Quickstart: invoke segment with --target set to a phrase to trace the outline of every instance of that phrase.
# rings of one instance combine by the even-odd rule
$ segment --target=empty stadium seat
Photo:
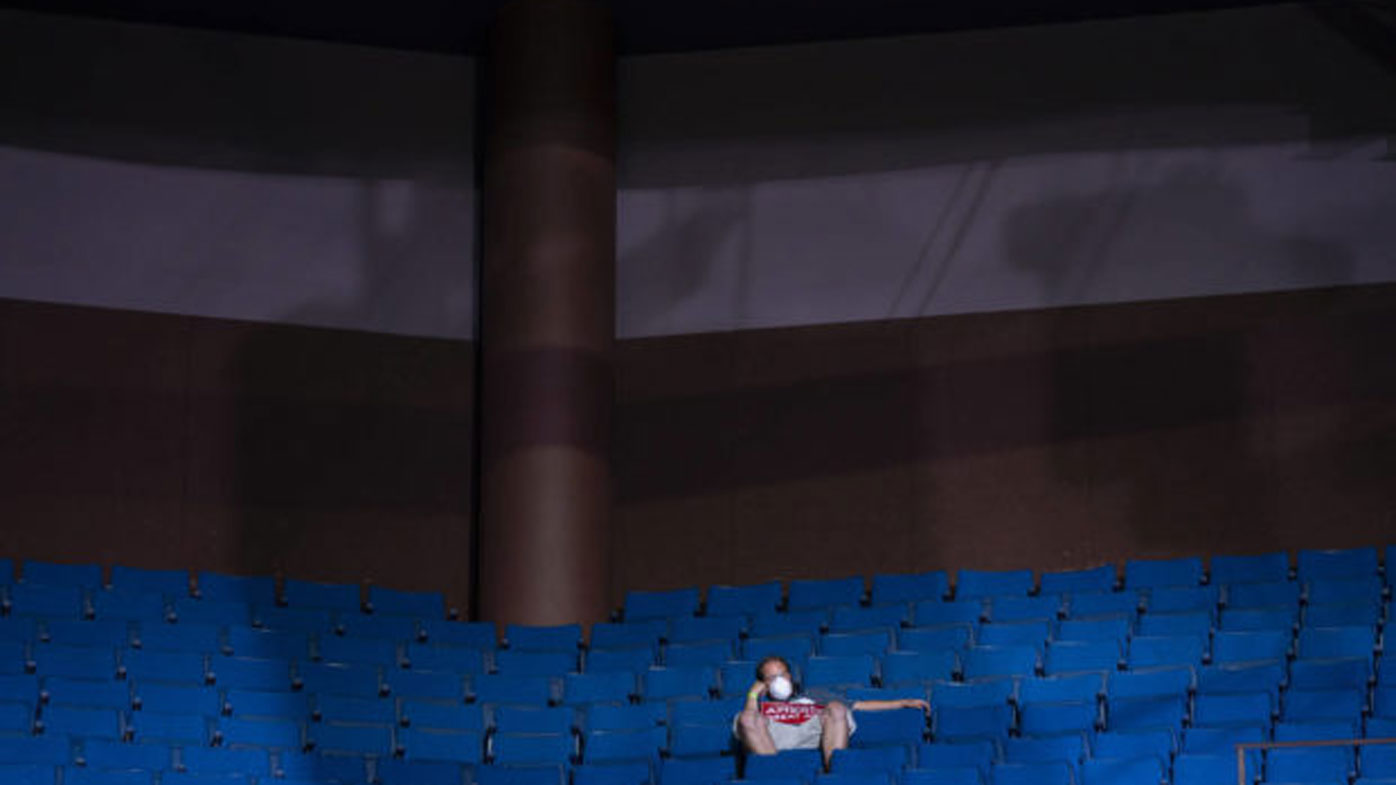
[[[1331,579],[1344,580],[1362,576],[1376,575],[1378,567],[1377,551],[1373,548],[1354,548],[1325,550],[1315,549],[1300,550],[1297,555],[1297,573],[1299,580],[1306,581]]]
[[[79,762],[88,770],[144,769],[156,771],[172,768],[171,748],[161,745],[134,744],[108,739],[84,739],[74,757]]]
[[[1214,622],[1212,614],[1207,611],[1192,611],[1188,612],[1160,613],[1151,612],[1142,616],[1138,622],[1136,633],[1139,637],[1170,637],[1183,636],[1204,637],[1211,634]]]
[[[1175,666],[1195,666],[1200,664],[1206,655],[1207,641],[1206,636],[1149,636],[1139,635],[1130,640],[1126,661],[1128,669],[1135,670]]]
[[[1086,569],[1054,572],[1044,572],[1040,577],[1040,591],[1045,594],[1105,593],[1113,590],[1117,581],[1116,568],[1112,565],[1104,565],[1099,567]]]
[[[215,688],[208,686],[195,686],[175,684],[143,683],[135,683],[132,689],[134,701],[142,711],[150,711],[158,713],[189,713],[207,716],[216,716],[222,713],[223,705],[223,698]]]
[[[667,708],[663,702],[635,704],[594,704],[585,706],[581,721],[585,730],[639,730],[665,723]],[[681,702],[681,705],[697,704],[701,702]]]
[[[656,664],[656,651],[648,647],[637,647],[628,649],[604,649],[587,652],[585,659],[585,671],[589,673],[602,673],[622,671],[632,674],[646,669]]]
[[[620,649],[642,647],[655,648],[667,633],[670,625],[666,620],[649,620],[641,622],[613,623],[598,623],[591,626],[588,646],[589,650]],[[739,629],[746,622],[740,617],[735,617]]]
[[[897,630],[897,650],[902,651],[921,651],[936,652],[948,649],[963,649],[973,643],[974,627],[968,624],[951,624],[932,627],[911,627]]]
[[[722,783],[734,778],[736,774],[735,758],[731,756],[709,757],[699,758],[667,758],[661,761],[658,781],[664,785],[708,785],[712,783]],[[753,757],[747,761],[758,759]]]
[[[687,757],[718,755],[730,752],[734,745],[731,722],[732,716],[729,712],[724,722],[693,723],[671,722],[668,731],[668,752],[674,756]],[[662,729],[659,734],[661,747],[664,745]]]
[[[1193,724],[1197,727],[1236,725],[1266,725],[1271,721],[1274,711],[1273,698],[1269,693],[1261,692],[1248,693],[1208,694],[1199,693],[1195,698],[1193,710]]]
[[[322,694],[314,697],[313,704],[314,716],[326,723],[394,725],[398,722],[397,708],[393,701],[378,699],[329,694]]]
[[[954,651],[943,650],[901,651],[889,653],[882,658],[882,679],[885,684],[892,685],[927,682],[950,679],[958,668],[958,659]]]
[[[1291,663],[1288,685],[1292,689],[1312,690],[1319,689],[1365,689],[1372,675],[1371,662],[1363,657],[1343,659],[1317,660],[1299,659]]]
[[[1292,635],[1288,630],[1270,631],[1220,632],[1214,636],[1212,648],[1212,661],[1218,664],[1279,660],[1286,660],[1291,647]]]
[[[707,591],[705,603],[705,614],[709,616],[724,616],[776,611],[783,603],[783,587],[779,581],[771,581],[763,583],[735,586],[710,586]]]
[[[668,631],[665,637],[669,643],[704,641],[719,639],[734,640],[746,632],[746,619],[742,616],[690,617],[674,618],[668,626]]]
[[[160,714],[144,710],[130,714],[130,730],[132,738],[139,743],[158,743],[201,746],[209,744],[215,719],[191,714]]]
[[[566,673],[578,671],[578,655],[575,649],[571,651],[532,651],[509,649],[496,652],[493,659],[495,671],[502,674],[529,676],[560,676]]]
[[[293,608],[317,608],[356,613],[362,611],[361,588],[358,584],[342,583],[326,583],[288,578],[283,582],[283,598],[286,604]]]
[[[301,663],[296,668],[296,684],[306,691],[314,693],[329,693],[367,697],[374,697],[386,692],[378,667],[366,665],[349,665],[334,663]]]
[[[459,785],[462,781],[462,767],[460,763],[448,761],[379,759],[375,764],[375,778],[380,785]],[[611,783],[608,785],[631,785],[628,783]],[[478,761],[466,761],[473,763]]]
[[[670,667],[697,666],[730,660],[736,652],[733,640],[724,639],[704,642],[668,644],[664,649],[663,664]],[[645,663],[646,668],[653,663]]]
[[[554,698],[555,686],[552,678],[539,676],[520,676],[504,674],[482,674],[472,679],[471,685],[476,701],[486,704],[501,704],[542,705],[548,704]]]
[[[961,657],[963,677],[968,680],[1009,676],[1029,676],[1036,672],[1039,660],[1038,647],[1029,645],[1017,646],[976,646],[968,648]]]
[[[503,765],[558,764],[564,766],[569,765],[576,752],[576,747],[573,737],[569,734],[496,734],[490,736],[487,741],[492,763]]]
[[[464,646],[487,650],[493,650],[497,645],[495,624],[488,622],[465,622],[436,619],[419,619],[420,629],[429,643]]]
[[[813,654],[815,649],[815,637],[807,634],[795,634],[781,636],[748,638],[741,644],[743,659],[758,661],[769,656],[781,656],[793,665],[804,660]]]
[[[1280,580],[1271,582],[1231,584],[1226,585],[1225,600],[1227,607],[1235,609],[1296,606],[1300,603],[1303,593],[1303,584],[1295,582]]]
[[[1175,731],[1180,729],[1187,714],[1187,695],[1170,696],[1106,698],[1106,731],[1166,730]]]
[[[751,638],[772,638],[793,635],[817,636],[827,628],[830,616],[829,609],[813,609],[801,611],[756,613],[752,618],[747,632]]]
[[[1101,759],[1137,759],[1147,757],[1155,758],[1166,765],[1176,751],[1177,741],[1175,734],[1171,730],[1161,729],[1133,731],[1111,731],[1099,733],[1091,740],[1092,756]]]
[[[1352,768],[1352,749],[1339,747],[1316,747],[1312,748],[1285,748],[1267,750],[1265,757],[1266,780],[1270,782],[1283,783],[1348,783]]]
[[[1230,632],[1276,630],[1290,632],[1298,625],[1299,607],[1269,607],[1245,609],[1229,609],[1220,615],[1219,631]]]
[[[1365,710],[1366,696],[1366,688],[1350,689],[1332,690],[1287,690],[1284,696],[1281,718],[1287,721],[1340,720],[1359,720]]]
[[[745,760],[744,779],[776,779],[784,777],[794,777],[803,780],[812,780],[816,772],[822,769],[823,764],[819,750],[797,749],[782,751],[774,755],[748,755]]]
[[[95,591],[89,594],[92,616],[98,620],[119,620],[158,623],[166,621],[171,616],[168,604],[163,595],[114,589]]]
[[[1183,587],[1196,586],[1201,582],[1204,572],[1201,558],[1195,557],[1155,560],[1128,560],[1125,565],[1124,576],[1124,585],[1131,589],[1171,587]]]
[[[399,708],[400,721],[405,725],[414,729],[457,732],[462,731],[484,732],[486,728],[484,713],[480,704],[465,705],[458,702],[437,701],[418,699],[410,699],[401,701]]]
[[[854,748],[837,750],[833,753],[830,768],[832,773],[850,773],[875,772],[898,773],[910,760],[909,747],[897,745],[868,748]]]
[[[1295,648],[1295,656],[1302,659],[1335,659],[1358,658],[1370,660],[1374,657],[1377,633],[1375,628],[1370,626],[1325,627],[1306,627],[1299,631]]]
[[[604,702],[624,703],[637,693],[636,677],[634,671],[612,671],[566,674],[563,682],[562,701],[569,705]]]
[[[1072,766],[1063,762],[1056,763],[1043,763],[1021,764],[999,763],[991,769],[989,781],[991,785],[1072,785],[1075,780]]]
[[[1033,621],[1005,623],[986,623],[980,627],[976,637],[976,646],[1006,646],[1029,645],[1041,652],[1052,629],[1052,622],[1044,620]]]
[[[310,696],[304,693],[291,693],[287,687],[280,691],[267,691],[252,689],[239,689],[235,688],[226,690],[223,694],[226,711],[233,717],[243,719],[297,719],[310,716]]]
[[[576,724],[576,712],[572,707],[512,706],[506,705],[497,707],[493,713],[494,730],[499,733],[516,734],[569,734]]]
[[[1080,732],[1046,737],[1033,737],[1029,736],[1010,738],[1002,743],[1002,760],[1007,763],[1039,763],[1062,762],[1068,763],[1074,771],[1089,754],[1085,735]]]
[[[1069,596],[1067,602],[1067,610],[1068,618],[1081,619],[1105,615],[1124,615],[1131,616],[1138,613],[1143,603],[1140,593],[1132,589],[1116,593],[1106,593],[1098,594],[1076,593]]]
[[[1224,782],[1228,783],[1235,782],[1237,777],[1237,765],[1235,756],[1226,754],[1185,754],[1177,757],[1174,762],[1172,785],[1217,785]],[[1254,778],[1255,772],[1251,771],[1250,776]]]
[[[396,590],[378,586],[371,586],[369,590],[367,608],[375,614],[387,616],[401,616],[428,619],[441,619],[444,615],[444,596],[438,592],[425,592]]]
[[[1040,678],[1029,678],[1020,680],[1017,689],[1017,702],[1021,704],[1036,703],[1081,702],[1095,702],[1104,692],[1105,674],[1098,672],[1089,672],[1068,676],[1051,676]]]
[[[1032,591],[1034,582],[1032,570],[986,570],[962,569],[957,572],[955,596],[959,598],[978,598],[996,596],[1024,596]]]
[[[860,577],[813,580],[794,580],[789,583],[786,604],[788,609],[793,610],[841,605],[857,605],[862,601],[864,593],[864,580]]]
[[[573,767],[571,785],[649,785],[653,777],[652,765],[645,761],[633,761],[631,762],[595,764],[586,763]]]
[[[865,654],[875,657],[880,657],[892,648],[895,639],[892,628],[877,628],[879,629],[848,633],[831,633],[821,636],[818,642],[818,650],[821,655],[834,656],[845,656]]]
[[[1081,672],[1115,671],[1123,661],[1121,646],[1117,639],[1109,638],[1097,640],[1057,640],[1047,647],[1043,662],[1043,671],[1050,676]]]
[[[828,628],[831,633],[853,632],[878,628],[889,628],[896,629],[901,627],[910,619],[910,604],[888,604],[865,607],[861,606],[839,606],[835,607],[829,621]]]
[[[624,600],[624,618],[629,621],[666,618],[671,617],[692,616],[699,608],[699,591],[697,587],[687,587],[678,589],[662,591],[650,591],[632,590],[627,593]]]
[[[1099,758],[1086,761],[1081,768],[1081,785],[1158,785],[1166,779],[1166,764],[1156,757],[1126,758]]]
[[[216,602],[234,602],[250,604],[262,603],[275,604],[277,597],[274,577],[268,576],[237,576],[206,571],[201,571],[196,574],[197,596],[204,600]]]
[[[935,600],[915,602],[912,609],[912,620],[915,625],[921,627],[954,624],[978,624],[984,613],[984,602],[979,597],[946,602]]]
[[[54,586],[65,586],[89,589],[99,589],[103,586],[102,569],[99,564],[85,563],[59,563],[26,559],[21,562],[21,583]]]
[[[1023,736],[1046,736],[1080,732],[1093,732],[1100,723],[1100,710],[1096,700],[1073,702],[1039,702],[1022,704],[1019,709],[1018,730]]]
[[[869,686],[875,677],[877,665],[873,657],[867,653],[843,656],[819,656],[811,657],[806,661],[803,674],[804,684],[809,687],[823,687],[827,688],[861,686]]]
[[[988,705],[967,707],[937,706],[933,713],[933,737],[937,740],[975,739],[980,738],[1000,739],[1007,738],[1013,723],[1012,707],[1005,705]]]
[[[194,774],[205,775],[223,775],[240,774],[261,777],[269,777],[271,773],[270,759],[266,751],[252,748],[231,749],[195,746],[185,746],[180,753],[180,763],[183,768]]]
[[[1195,611],[1204,611],[1214,616],[1221,600],[1220,588],[1214,586],[1203,586],[1160,587],[1147,590],[1147,611],[1152,614],[1157,613],[1177,613]]]
[[[944,570],[912,574],[874,574],[871,583],[870,600],[873,604],[896,603],[908,603],[917,601],[942,599],[949,592],[949,578]]]
[[[916,765],[919,770],[952,772],[965,769],[970,769],[985,777],[997,755],[997,748],[994,742],[986,740],[974,740],[960,743],[923,743],[916,748]]]
[[[1210,665],[1196,671],[1196,689],[1201,694],[1218,694],[1252,692],[1266,692],[1274,699],[1278,699],[1279,691],[1285,684],[1285,669],[1282,661],[1268,661],[1256,663]]]
[[[642,675],[643,697],[647,700],[666,700],[679,698],[692,699],[706,698],[710,693],[716,691],[716,671],[713,667],[699,666],[669,668],[659,667],[649,669]]]
[[[1211,557],[1209,567],[1211,583],[1224,585],[1233,584],[1274,582],[1287,580],[1289,576],[1289,555],[1281,550],[1265,553],[1249,555],[1218,555]]]

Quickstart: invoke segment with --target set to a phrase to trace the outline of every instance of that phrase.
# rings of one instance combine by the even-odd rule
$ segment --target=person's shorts
[[[822,734],[822,721],[820,717],[814,717],[801,724],[794,725],[767,719],[767,727],[777,750],[806,749],[820,749]],[[848,714],[850,738],[856,731],[857,725],[851,709]],[[740,714],[734,716],[732,727],[734,735],[740,739],[740,732],[739,728]]]

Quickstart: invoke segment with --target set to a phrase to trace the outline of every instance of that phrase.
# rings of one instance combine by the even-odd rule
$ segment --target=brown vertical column
[[[588,0],[514,0],[501,10],[492,33],[486,72],[486,117],[483,206],[482,345],[482,469],[479,544],[479,615],[501,623],[550,624],[601,620],[608,611],[610,486],[609,439],[613,386],[615,211],[615,55],[610,16]]]

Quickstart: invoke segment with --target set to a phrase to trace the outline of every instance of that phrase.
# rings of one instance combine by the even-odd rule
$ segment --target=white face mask
[[[779,701],[787,700],[793,694],[793,685],[791,681],[788,677],[782,675],[773,678],[768,687],[768,692],[773,699]]]

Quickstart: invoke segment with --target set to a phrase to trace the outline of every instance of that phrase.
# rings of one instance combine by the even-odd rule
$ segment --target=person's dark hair
[[[782,664],[788,673],[792,672],[790,664],[784,657],[776,655],[770,655],[761,659],[757,664],[755,670],[755,676],[756,680],[760,681],[764,680],[763,670],[766,664],[773,662],[778,662]]]

